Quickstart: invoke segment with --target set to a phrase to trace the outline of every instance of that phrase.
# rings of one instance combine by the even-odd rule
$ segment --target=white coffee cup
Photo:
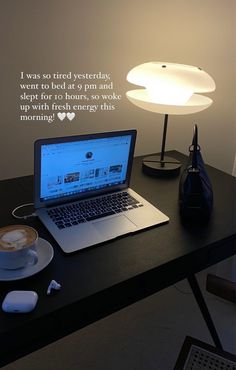
[[[38,260],[37,252],[36,251],[36,247],[38,240],[38,234],[36,230],[29,226],[23,225],[12,225],[0,228],[0,269],[15,269],[22,268],[27,266],[36,264]]]

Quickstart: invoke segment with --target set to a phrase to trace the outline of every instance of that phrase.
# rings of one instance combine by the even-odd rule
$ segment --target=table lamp
[[[160,62],[148,62],[135,67],[127,74],[127,81],[134,84],[145,87],[144,89],[131,90],[126,93],[127,98],[134,104],[141,108],[152,112],[164,114],[164,123],[161,150],[161,154],[144,158],[142,165],[144,172],[150,175],[157,176],[170,176],[179,174],[181,164],[176,159],[165,156],[165,147],[167,131],[168,119],[169,114],[174,114],[178,115],[195,113],[203,110],[207,108],[212,104],[212,100],[204,95],[195,94],[199,92],[210,92],[215,90],[215,84],[213,79],[205,72],[200,68],[192,66],[172,63]]]

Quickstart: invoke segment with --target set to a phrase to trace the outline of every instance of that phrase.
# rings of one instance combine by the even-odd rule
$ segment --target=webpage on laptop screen
[[[41,150],[41,179],[40,196],[41,200],[49,200],[72,195],[88,191],[95,190],[124,183],[126,178],[129,154],[131,142],[131,135],[122,136],[84,140],[80,141],[42,145]]]

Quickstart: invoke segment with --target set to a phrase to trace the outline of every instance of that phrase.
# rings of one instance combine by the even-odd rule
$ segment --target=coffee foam
[[[7,249],[9,248],[20,249],[26,244],[27,240],[27,234],[24,229],[20,229],[16,230],[13,230],[6,233],[2,235],[1,240],[0,238],[2,246]]]
[[[0,250],[11,251],[18,250],[23,248],[29,245],[33,244],[37,237],[37,234],[35,230],[31,228],[29,228],[22,226],[12,226],[14,225],[0,229]]]

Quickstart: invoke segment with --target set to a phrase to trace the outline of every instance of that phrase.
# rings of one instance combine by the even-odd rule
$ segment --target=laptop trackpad
[[[108,238],[110,238],[118,236],[137,230],[137,228],[134,223],[132,223],[129,219],[122,215],[121,215],[114,217],[104,220],[93,222],[93,225],[100,233]]]

